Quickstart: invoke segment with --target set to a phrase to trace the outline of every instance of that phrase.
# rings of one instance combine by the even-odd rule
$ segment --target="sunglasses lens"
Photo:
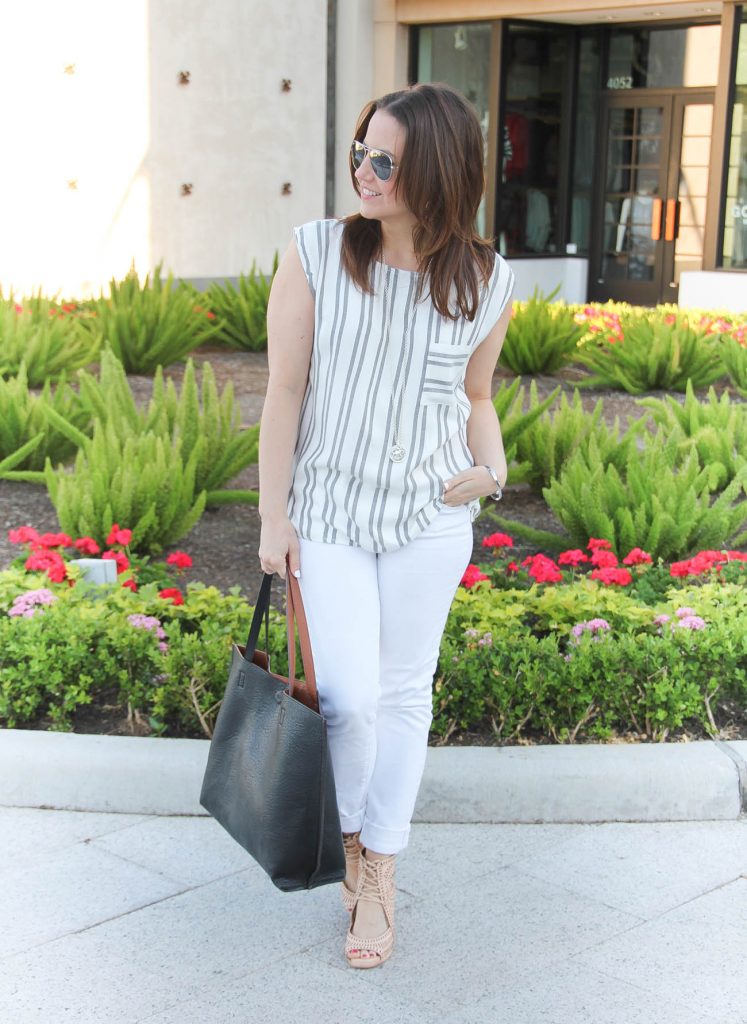
[[[354,141],[351,146],[351,158],[354,168],[357,169],[361,166],[365,158],[366,152],[365,148],[359,141]]]
[[[379,180],[386,181],[391,177],[393,167],[391,159],[387,154],[379,153],[371,156],[371,163],[374,171]]]

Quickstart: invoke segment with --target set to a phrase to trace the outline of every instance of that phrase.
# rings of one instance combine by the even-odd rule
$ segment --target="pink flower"
[[[487,580],[489,577],[479,569],[477,565],[470,563],[465,571],[461,580],[461,584],[468,589],[472,587],[478,582],[482,580]]]
[[[66,533],[45,533],[38,538],[38,544],[43,547],[50,549],[60,547],[68,547],[72,545],[72,540]]]
[[[497,532],[483,538],[482,545],[484,547],[512,547],[514,542],[510,536],[504,533]]]
[[[24,526],[8,532],[8,539],[11,544],[35,544],[39,542],[39,534],[35,529],[29,526]]]
[[[704,619],[696,615],[687,616],[681,617],[678,622],[678,627],[695,630],[698,630],[706,628],[706,623]]]
[[[618,563],[616,555],[611,551],[600,548],[594,549],[590,559],[591,563],[598,568],[612,568],[617,567]]]
[[[623,560],[623,565],[637,565],[647,563],[651,563],[652,559],[650,555],[638,547],[634,547]]]
[[[186,553],[181,551],[175,551],[166,558],[167,564],[174,565],[177,569],[181,570],[192,567],[193,563],[192,558]]]
[[[606,567],[604,568],[597,568],[592,571],[591,576],[592,579],[597,579],[605,585],[612,585],[625,586],[632,583],[633,578],[629,570],[615,567]]]
[[[32,571],[45,571],[51,582],[62,582],[66,576],[66,567],[63,558],[57,551],[51,550],[41,550],[31,554],[25,563],[25,568]]]
[[[574,567],[582,563],[588,562],[589,560],[588,556],[580,549],[572,549],[561,552],[558,558],[558,565],[569,565]]]
[[[132,531],[128,529],[120,528],[118,524],[114,523],[106,540],[106,544],[110,546],[117,544],[124,546],[126,546],[130,543],[132,535]]]
[[[605,539],[591,538],[590,539],[586,547],[590,550],[594,551],[602,549],[611,549],[611,542]]]
[[[555,562],[543,554],[539,553],[524,560],[523,565],[528,567],[528,575],[533,578],[536,583],[553,583],[562,582],[563,578],[561,571]]]
[[[100,553],[100,547],[91,537],[83,537],[74,541],[74,547],[83,554],[92,556]]]

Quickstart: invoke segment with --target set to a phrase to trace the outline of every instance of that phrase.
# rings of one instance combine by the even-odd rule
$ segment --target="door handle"
[[[679,227],[680,201],[671,199],[666,203],[665,234],[665,241],[674,241],[678,237]]]
[[[662,219],[663,202],[661,198],[654,198],[652,205],[651,232],[651,239],[655,241],[659,241],[661,237]]]

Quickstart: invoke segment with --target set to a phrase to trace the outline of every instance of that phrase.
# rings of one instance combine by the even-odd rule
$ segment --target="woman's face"
[[[388,181],[381,181],[374,171],[367,156],[355,174],[360,190],[360,213],[364,217],[381,221],[414,220],[414,217],[402,199],[395,194],[398,169],[394,170]],[[371,117],[364,140],[365,144],[371,148],[382,150],[390,154],[395,165],[399,164],[405,146],[406,132],[400,122],[384,110],[377,110]]]

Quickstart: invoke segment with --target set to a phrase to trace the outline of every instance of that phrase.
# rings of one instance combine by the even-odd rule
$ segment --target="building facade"
[[[487,187],[481,224],[516,271],[518,293],[525,297],[537,285],[573,301],[613,299],[651,305],[661,302],[747,310],[747,5],[728,2],[607,3],[602,0],[469,0],[399,0],[377,6],[380,23],[389,25],[389,46],[397,39],[399,63],[386,87],[409,81],[445,81],[459,88],[475,103],[484,131]],[[375,69],[392,68],[391,57],[377,50]]]

